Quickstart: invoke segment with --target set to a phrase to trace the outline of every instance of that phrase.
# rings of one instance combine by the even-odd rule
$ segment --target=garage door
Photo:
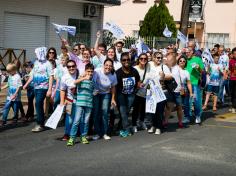
[[[37,47],[42,46],[46,46],[46,29],[47,21],[46,17],[42,16],[26,15],[22,14],[10,13],[5,13],[4,24],[4,47],[7,48],[26,49],[26,51],[27,59],[31,59],[35,58],[34,49]]]

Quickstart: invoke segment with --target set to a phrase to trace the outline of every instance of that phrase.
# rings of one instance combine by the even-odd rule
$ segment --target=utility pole
[[[183,0],[182,5],[181,19],[180,26],[180,30],[186,37],[187,35],[188,28],[189,16],[190,4],[191,0]]]

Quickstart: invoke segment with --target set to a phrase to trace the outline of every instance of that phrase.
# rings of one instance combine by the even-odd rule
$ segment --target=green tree
[[[172,33],[173,31],[172,37],[176,37],[177,32],[175,23],[173,17],[174,16],[171,16],[167,7],[165,4],[164,0],[161,0],[158,7],[155,3],[155,5],[151,7],[145,16],[142,26],[140,28],[140,35],[143,36],[148,36],[163,37],[163,32],[165,28],[166,23],[168,27],[168,28]]]

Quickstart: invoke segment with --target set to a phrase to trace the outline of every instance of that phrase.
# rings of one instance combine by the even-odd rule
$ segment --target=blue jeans
[[[88,127],[89,123],[88,125],[89,120],[92,110],[92,108],[80,106],[76,106],[76,109],[74,121],[73,121],[70,133],[70,137],[75,139],[77,134],[79,124],[80,126],[81,137],[82,136],[86,136],[88,132]]]
[[[18,118],[19,105],[19,101],[14,101],[6,100],[5,104],[3,108],[3,110],[2,119],[4,123],[8,120],[7,119],[11,106],[12,107],[14,112],[14,116],[13,119],[17,120]]]
[[[44,112],[44,101],[46,97],[47,91],[47,89],[36,89],[34,90],[35,96],[35,104],[37,116],[36,114],[36,120],[37,124],[43,126],[44,124],[45,119]]]
[[[26,117],[34,117],[34,107],[33,103],[34,97],[34,87],[30,87],[32,86],[28,87],[27,92],[28,105],[27,114],[26,112]]]
[[[227,89],[228,88],[229,80],[222,80],[224,79],[220,80],[220,84],[219,88],[218,99],[224,103],[224,88]]]
[[[60,104],[60,90],[56,90],[56,91],[54,99],[53,109],[55,110],[58,104]]]
[[[191,121],[191,117],[190,112],[191,111],[190,106],[190,96],[188,95],[184,96],[182,96],[183,105],[184,115],[183,121],[186,121],[186,119],[189,123]]]
[[[93,113],[94,125],[94,129],[95,133],[101,136],[108,133],[108,128],[109,116],[111,100],[111,94],[98,94],[93,97],[94,106]]]
[[[75,116],[75,112],[76,106],[74,103],[72,103],[66,106],[65,126],[65,134],[69,136],[71,129],[73,121]]]
[[[122,121],[123,130],[128,130],[128,125],[129,127],[128,121],[129,113],[132,106],[135,98],[135,94],[127,94],[117,93],[117,99],[120,112],[120,114]]]
[[[194,93],[194,98],[191,98],[190,100],[190,104],[189,108],[190,116],[192,116],[192,103],[194,106],[194,113],[196,118],[201,118],[202,110],[202,91],[200,87],[201,86],[196,85],[192,85],[193,95]]]

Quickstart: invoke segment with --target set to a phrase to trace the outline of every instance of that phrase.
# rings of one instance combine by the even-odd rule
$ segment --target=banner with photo
[[[67,32],[72,35],[75,36],[76,32],[76,28],[77,27],[73,26],[60,25],[58,24],[52,23],[55,29],[57,34],[58,34],[63,31]]]
[[[119,26],[112,22],[106,22],[103,26],[103,30],[107,30],[111,32],[115,38],[119,39],[123,39],[125,35],[123,31]]]

